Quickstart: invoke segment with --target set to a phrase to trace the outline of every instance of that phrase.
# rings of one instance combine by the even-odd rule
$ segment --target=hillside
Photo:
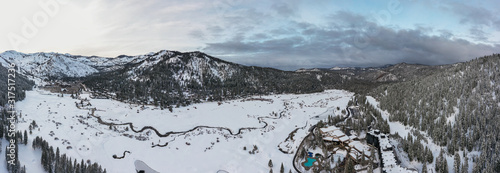
[[[335,67],[328,69],[320,69],[316,68],[312,69],[300,69],[296,71],[300,73],[309,72],[317,72],[330,73],[334,72],[339,74],[346,78],[351,78],[363,81],[374,83],[394,82],[398,82],[410,80],[417,78],[428,76],[432,74],[451,67],[453,66],[449,65],[443,65],[433,66],[417,64],[398,63],[393,65],[387,65],[380,67],[368,67],[364,68],[360,67],[347,67],[345,68]]]
[[[473,151],[481,151],[480,157],[475,159],[474,172],[500,172],[500,144],[500,128],[499,124],[500,100],[497,96],[500,91],[500,54],[496,54],[476,59],[467,62],[455,64],[440,72],[405,82],[381,86],[371,93],[379,99],[381,108],[388,111],[392,115],[389,120],[402,122],[404,125],[408,125],[425,132],[437,143],[447,151],[447,155],[453,155],[457,152],[467,154]]]
[[[364,93],[381,84],[389,82],[398,82],[402,73],[398,71],[389,73],[390,69],[370,68],[366,69],[348,68],[341,70],[307,70],[300,72],[284,71],[275,69],[241,65],[225,61],[200,52],[182,52],[162,50],[158,52],[135,56],[122,55],[114,58],[91,56],[84,56],[55,53],[33,53],[27,54],[14,51],[8,51],[0,54],[0,63],[4,66],[14,62],[19,68],[18,72],[32,80],[39,85],[49,84],[52,80],[81,81],[97,94],[123,101],[135,103],[158,105],[162,107],[187,105],[204,101],[217,101],[254,95],[262,95],[286,93],[309,93],[322,91],[326,89],[343,89],[359,93]]]
[[[286,93],[309,93],[322,91],[333,86],[340,86],[346,80],[336,73],[319,74],[315,73],[298,73],[267,68],[240,65],[218,59],[200,52],[192,52],[184,53],[172,51],[161,51],[135,63],[130,63],[121,69],[99,73],[81,79],[91,89],[101,94],[117,93],[115,99],[138,103],[159,105],[163,107],[170,105],[185,105],[205,101],[221,101],[226,99],[237,98],[253,95],[262,95]]]
[[[15,99],[16,101],[23,100],[25,97],[25,92],[26,90],[30,90],[34,87],[34,82],[28,79],[24,76],[19,74],[20,73],[16,73],[15,79],[13,79],[15,83],[15,91],[11,91],[15,93]],[[7,70],[4,66],[0,66],[0,95],[2,95],[2,97],[0,97],[0,105],[4,106],[7,102],[8,82],[8,74],[9,74]],[[18,69],[20,68],[16,68],[14,69]]]

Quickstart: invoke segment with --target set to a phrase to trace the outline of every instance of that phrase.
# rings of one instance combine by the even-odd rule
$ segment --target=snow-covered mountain
[[[53,78],[76,77],[83,77],[100,72],[107,72],[121,69],[128,65],[133,68],[127,68],[130,80],[147,80],[147,78],[139,78],[146,74],[143,70],[154,70],[153,68],[157,67],[159,63],[164,63],[175,68],[171,70],[173,78],[181,82],[194,79],[202,86],[202,76],[209,75],[223,81],[229,77],[236,71],[234,67],[240,66],[235,64],[223,61],[199,52],[183,53],[172,51],[163,50],[159,52],[136,56],[129,56],[123,55],[113,58],[93,56],[84,56],[55,53],[33,53],[27,54],[14,51],[7,51],[0,54],[0,62],[5,68],[11,63],[15,63],[19,68],[18,72],[29,77],[42,79]]]
[[[148,57],[148,55],[134,56],[119,56],[115,58],[111,58],[94,56],[84,56],[55,53],[46,53],[42,52],[36,53],[31,53],[27,54],[10,50],[0,54],[0,62],[5,68],[11,63],[15,63],[18,68],[19,66],[18,72],[34,79],[60,78],[67,77],[84,77],[98,72],[115,70],[121,68],[126,64],[134,62]]]
[[[8,51],[0,54],[0,62],[3,66],[7,66],[7,64],[14,63],[19,67],[19,72],[28,76],[36,77],[41,78],[62,76],[63,77],[80,77],[95,73],[99,71],[97,69],[79,60],[82,58],[77,58],[73,56],[65,54],[51,53],[40,53],[26,54],[14,51]]]
[[[371,70],[360,70],[363,72],[368,71],[366,77],[345,77],[360,73],[351,69],[335,70],[309,70],[292,72],[268,68],[241,65],[225,61],[200,52],[183,52],[162,50],[158,52],[135,56],[129,56],[123,55],[113,58],[93,56],[84,56],[55,53],[35,53],[27,54],[14,51],[8,51],[0,54],[0,63],[4,66],[14,62],[18,68],[18,72],[33,80],[39,85],[48,79],[77,78],[88,86],[91,90],[114,96],[118,99],[150,104],[169,105],[187,102],[187,104],[204,100],[219,100],[257,94],[288,93],[308,93],[322,91],[329,88],[333,88],[353,90],[365,90],[365,85],[359,80],[370,81],[381,74],[373,74]],[[394,75],[383,75],[390,80],[394,80]]]
[[[131,67],[127,69],[128,79],[143,81],[147,81],[151,79],[151,72],[160,72],[169,74],[175,81],[184,86],[192,81],[202,86],[204,85],[204,79],[207,75],[223,82],[234,75],[233,74],[239,71],[242,66],[240,65],[224,61],[200,52],[193,52],[183,53],[175,51],[168,51],[164,50],[153,54],[145,55],[135,59],[140,61],[130,63]]]

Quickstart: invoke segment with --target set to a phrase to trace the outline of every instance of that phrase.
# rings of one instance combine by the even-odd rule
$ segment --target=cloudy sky
[[[344,0],[284,0],[280,1],[258,0],[197,0],[27,0],[0,0],[0,19],[2,23],[0,30],[0,51],[13,50],[27,53],[40,52],[54,52],[112,57],[120,55],[138,55],[161,50],[202,51],[222,59],[243,64],[271,67],[288,70],[301,68],[347,66],[377,66],[402,62],[428,64],[432,65],[459,62],[494,53],[500,53],[500,13],[497,1],[421,0],[358,1]]]

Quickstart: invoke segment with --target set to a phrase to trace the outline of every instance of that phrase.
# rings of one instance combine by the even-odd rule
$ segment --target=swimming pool
[[[305,168],[306,167],[310,167],[314,165],[312,164],[317,161],[316,160],[315,158],[307,158],[307,162],[304,163]]]

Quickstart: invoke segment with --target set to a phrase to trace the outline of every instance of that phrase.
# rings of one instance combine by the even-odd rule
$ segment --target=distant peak
[[[21,53],[14,50],[8,50],[4,52],[7,53]]]
[[[23,54],[20,52],[18,52],[14,50],[8,50],[2,53],[3,54]]]

